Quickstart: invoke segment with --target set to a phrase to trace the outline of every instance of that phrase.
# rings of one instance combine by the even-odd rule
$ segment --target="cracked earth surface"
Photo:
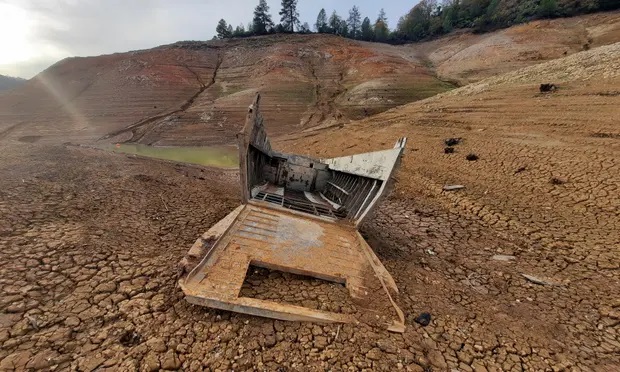
[[[0,228],[0,286],[4,294],[0,303],[0,370],[192,370],[440,370],[487,371],[514,370],[614,370],[618,367],[620,310],[617,259],[613,248],[587,251],[591,246],[510,230],[510,221],[467,202],[461,194],[442,194],[420,178],[419,193],[400,184],[363,232],[399,285],[398,301],[407,316],[407,331],[401,335],[364,325],[324,325],[283,322],[190,306],[175,286],[176,264],[199,235],[238,205],[236,174],[114,154],[84,148],[19,144],[7,146],[0,165],[0,210],[3,216]],[[313,284],[301,283],[302,291],[281,292],[292,301],[320,308],[324,299],[339,301],[338,292],[312,293]],[[260,276],[275,280],[278,275],[256,272],[249,276],[244,290],[266,298],[274,288],[260,289]],[[423,311],[431,312],[432,323],[424,328],[413,321]],[[542,286],[524,279],[523,272],[542,278],[550,283]],[[496,255],[514,255],[514,261],[499,261],[492,258]],[[406,160],[404,170],[408,176],[410,165]],[[414,154],[426,151],[422,145]]]

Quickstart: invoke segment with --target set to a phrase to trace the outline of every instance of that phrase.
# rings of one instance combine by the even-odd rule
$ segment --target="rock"
[[[426,370],[421,366],[417,364],[413,363],[409,365],[408,365],[406,369],[409,372],[423,372]]]
[[[91,355],[79,359],[78,364],[80,368],[80,370],[87,372],[93,371],[94,370],[102,364],[105,360],[105,358],[98,356]]]
[[[176,353],[172,350],[170,350],[162,357],[161,366],[164,370],[178,370],[181,366],[181,362],[178,357]]]
[[[116,284],[113,282],[105,282],[100,284],[96,287],[95,288],[93,292],[96,293],[110,293],[115,291],[116,289]]]
[[[79,318],[75,316],[70,316],[66,318],[64,323],[69,327],[77,327],[81,322]]]
[[[273,322],[265,322],[261,327],[261,333],[266,336],[273,335],[274,333],[274,326]]]
[[[9,331],[5,329],[1,330],[0,331],[0,343],[1,343],[9,339]]]
[[[128,347],[136,345],[141,342],[141,335],[136,332],[131,330],[127,330],[119,337],[119,341],[122,346]]]
[[[20,351],[22,352],[17,352],[9,355],[0,361],[0,371],[24,370],[26,365],[30,360],[30,352],[26,351]]]
[[[151,300],[151,307],[156,311],[161,311],[165,309],[165,299],[164,294],[156,294]]]
[[[454,191],[463,189],[466,187],[463,185],[445,185],[444,187],[443,185],[443,190],[446,191]]]
[[[25,367],[29,369],[31,368],[36,370],[43,369],[49,367],[55,363],[55,359],[58,355],[57,351],[49,350],[45,350],[36,354],[29,362]]]
[[[381,353],[380,349],[375,347],[376,348],[374,348],[367,352],[366,357],[367,358],[371,360],[377,361],[377,360],[381,359]]]
[[[321,336],[317,336],[315,337],[314,338],[314,347],[318,348],[320,350],[324,349],[327,345],[327,337]]]
[[[381,340],[377,341],[377,347],[383,351],[389,354],[396,354],[398,350],[394,342],[386,339],[387,340]]]
[[[265,337],[264,345],[269,348],[275,346],[277,342],[277,339],[275,335],[271,335]]]
[[[144,370],[152,372],[155,371],[159,370],[160,366],[160,363],[158,359],[156,354],[152,352],[149,352],[145,357],[143,360],[143,364]]]
[[[466,351],[459,351],[458,353],[457,351],[457,356],[460,361],[468,365],[469,365],[472,363],[473,359],[473,355]]]
[[[471,161],[477,161],[479,158],[479,156],[473,153],[471,153],[466,156],[466,160]]]
[[[146,343],[149,349],[153,351],[158,353],[162,353],[166,351],[167,349],[166,345],[163,339],[159,338],[152,338],[146,341]]]
[[[429,361],[433,366],[438,368],[440,370],[446,370],[448,366],[441,352],[435,349],[429,351],[427,356]]]
[[[509,255],[495,255],[490,258],[493,260],[497,261],[501,261],[508,262],[513,261],[517,258],[515,256]]]
[[[474,372],[488,372],[487,368],[480,362],[474,362],[471,367],[473,368]]]
[[[533,283],[541,285],[552,285],[555,283],[550,282],[534,276],[527,274],[521,274],[524,278]]]
[[[415,322],[425,327],[429,325],[431,320],[431,314],[426,312],[424,312],[414,319]]]
[[[321,327],[315,325],[312,329],[312,334],[315,336],[324,334],[323,333],[323,331]]]
[[[455,146],[461,143],[463,139],[461,138],[449,138],[444,140],[444,144],[447,146]]]

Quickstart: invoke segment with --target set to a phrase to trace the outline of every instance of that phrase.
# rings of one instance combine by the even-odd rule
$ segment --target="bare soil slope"
[[[44,139],[53,141],[68,140],[67,133],[77,142],[103,138],[107,141],[128,141],[158,145],[194,145],[231,142],[242,124],[246,107],[258,90],[263,94],[267,122],[272,135],[298,132],[314,127],[335,125],[362,118],[451,89],[452,85],[443,81],[453,81],[462,84],[563,56],[582,50],[620,40],[620,12],[610,12],[566,19],[536,22],[482,35],[461,32],[430,42],[401,46],[359,42],[328,35],[281,35],[209,42],[181,42],[148,50],[95,57],[67,59],[56,64],[18,89],[0,96],[0,135],[30,141]]]
[[[407,135],[411,143],[396,184],[396,192],[368,233],[377,237],[379,249],[390,271],[403,273],[398,284],[417,294],[412,299],[436,311],[439,317],[472,316],[473,330],[498,322],[483,338],[470,340],[483,343],[485,337],[504,337],[523,341],[525,349],[502,346],[490,353],[482,349],[467,349],[453,346],[453,336],[443,333],[443,327],[434,331],[450,367],[480,357],[487,368],[514,369],[513,361],[523,369],[543,370],[548,351],[558,347],[554,364],[587,367],[620,366],[620,336],[618,332],[620,287],[620,129],[617,122],[620,115],[620,42],[492,78],[340,128],[284,140],[279,144],[290,150],[308,150],[313,155],[329,157],[379,148]],[[538,93],[540,79],[557,82],[560,90],[549,94]],[[446,138],[462,138],[461,144],[454,146],[455,153],[444,153]],[[465,185],[465,189],[454,192],[442,191],[445,185]],[[479,160],[467,161],[468,154],[476,154]],[[538,277],[538,284],[522,275]],[[416,283],[408,280],[409,275],[421,279]],[[472,337],[468,330],[461,337]]]
[[[414,59],[404,59],[394,50],[374,50],[372,44],[366,45],[334,36],[320,35],[278,35],[235,40],[204,42],[182,42],[149,50],[96,57],[74,58],[62,61],[51,67],[20,89],[0,98],[0,132],[10,130],[14,135],[63,136],[69,132],[84,139],[105,136],[114,141],[130,141],[151,144],[197,144],[230,142],[242,124],[247,106],[258,90],[265,96],[265,112],[272,133],[289,133],[317,125],[367,116],[406,103],[431,96],[453,87],[435,78],[430,70]]]
[[[478,34],[462,31],[428,42],[414,44],[401,47],[404,52],[423,60],[434,66],[439,77],[463,85],[520,68],[559,58],[592,48],[620,41],[620,12],[599,13],[577,17],[536,21],[489,33]]]

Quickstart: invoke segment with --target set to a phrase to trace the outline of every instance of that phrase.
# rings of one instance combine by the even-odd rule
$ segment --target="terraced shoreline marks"
[[[198,91],[190,97],[177,109],[143,119],[125,128],[108,134],[99,139],[101,140],[107,140],[119,137],[126,133],[131,133],[131,137],[129,139],[119,142],[130,142],[137,143],[154,128],[158,123],[158,121],[175,114],[180,113],[185,111],[193,105],[196,99],[208,89],[216,83],[217,74],[222,62],[222,58],[219,50],[217,53],[217,61],[213,70],[213,74],[211,80],[208,84],[204,84],[197,73],[191,69],[188,65],[184,64],[183,67],[187,69],[192,75],[194,75],[199,85]]]

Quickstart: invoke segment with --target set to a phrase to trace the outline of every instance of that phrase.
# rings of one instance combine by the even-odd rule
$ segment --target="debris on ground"
[[[454,191],[463,189],[466,187],[463,185],[445,185],[444,187],[443,185],[443,190],[446,191]]]
[[[517,258],[515,256],[511,255],[495,255],[491,257],[492,260],[499,261],[503,261],[508,262],[513,261]]]
[[[120,336],[119,341],[120,344],[126,347],[130,347],[139,344],[141,340],[141,336],[136,332],[132,330],[127,330]]]
[[[553,185],[561,185],[566,183],[567,182],[563,179],[557,177],[553,177],[550,179],[550,183]]]
[[[448,147],[444,148],[444,153],[447,154],[451,154],[455,152],[455,148],[453,147]]]
[[[431,314],[427,312],[424,312],[414,319],[414,321],[424,327],[429,325],[431,320]]]
[[[526,279],[531,282],[535,284],[542,285],[551,285],[555,284],[551,282],[532,275],[522,273],[521,275]]]
[[[455,146],[461,143],[463,139],[459,137],[457,138],[449,138],[444,140],[445,145],[449,147]]]
[[[466,156],[466,160],[471,161],[477,161],[479,158],[479,156],[473,153],[471,153]]]
[[[527,168],[526,166],[525,166],[521,166],[523,167],[520,167],[516,170],[514,174],[518,174],[523,172],[528,169]]]
[[[556,85],[554,84],[548,83],[544,83],[546,84],[541,84],[539,89],[541,93],[547,93],[556,91],[558,89]]]

